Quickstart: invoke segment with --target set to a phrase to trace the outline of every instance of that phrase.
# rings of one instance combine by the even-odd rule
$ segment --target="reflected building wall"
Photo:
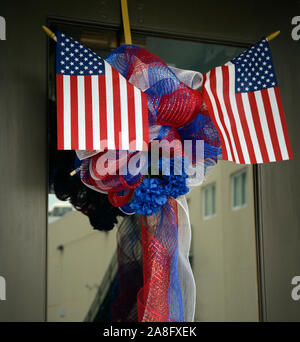
[[[192,247],[191,252],[192,264],[197,290],[195,321],[258,321],[258,305],[255,237],[255,226],[252,166],[238,165],[231,162],[219,161],[217,165],[201,187],[193,189],[188,196],[188,200],[192,227]],[[232,175],[245,168],[247,172],[247,180],[246,205],[238,209],[232,209]],[[203,188],[210,184],[215,184],[216,202],[216,213],[212,217],[205,219],[203,213]]]
[[[48,321],[61,322],[79,322],[84,320],[88,311],[94,300],[101,282],[116,250],[116,229],[109,232],[104,232],[93,230],[87,217],[79,212],[72,211],[61,218],[49,224],[48,229],[48,306],[47,315]]]

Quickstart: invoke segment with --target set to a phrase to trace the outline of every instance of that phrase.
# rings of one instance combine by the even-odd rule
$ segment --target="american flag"
[[[224,65],[213,69],[204,76],[204,98],[220,136],[223,159],[243,164],[251,164],[291,159],[293,156],[288,135],[283,109],[269,45],[266,39],[262,39],[255,45]]]
[[[94,52],[83,45],[62,33],[56,31],[57,43],[56,68],[57,94],[57,121],[58,149],[63,150],[133,150],[148,150],[148,119],[147,98],[145,94],[131,84],[120,74]]]

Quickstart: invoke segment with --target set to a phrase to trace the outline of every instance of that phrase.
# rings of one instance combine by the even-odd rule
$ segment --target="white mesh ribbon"
[[[76,153],[79,160],[83,160],[91,157],[94,155],[98,154],[98,153],[102,151],[98,150],[76,150]]]
[[[180,69],[178,68],[169,66],[169,68],[176,76],[180,81],[184,83],[188,86],[193,89],[198,89],[202,86],[203,80],[203,76],[200,72],[189,70]],[[133,84],[141,90],[146,91],[149,87],[148,71],[144,69],[140,71],[135,73],[130,77],[129,82]]]
[[[169,66],[169,67],[174,73],[180,81],[184,83],[188,86],[193,89],[198,89],[202,86],[203,80],[203,75],[199,72],[194,71],[190,70],[179,69],[179,68]]]
[[[189,260],[189,256],[191,241],[191,227],[190,223],[188,207],[185,195],[177,198],[178,208],[178,273],[181,287],[183,303],[184,315],[184,322],[193,322],[194,318],[196,298],[196,287],[194,278],[191,266]]]

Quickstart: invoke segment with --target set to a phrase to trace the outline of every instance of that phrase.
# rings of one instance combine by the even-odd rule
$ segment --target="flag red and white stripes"
[[[222,149],[223,159],[232,161],[242,164],[251,164],[292,159],[293,156],[287,130],[282,104],[278,86],[270,87],[256,91],[244,92],[236,92],[236,66],[230,62],[225,65],[213,69],[205,75],[204,82],[204,97],[215,125],[218,130],[221,141]]]
[[[58,149],[63,150],[103,150],[107,149],[120,150],[147,150],[149,141],[148,134],[148,118],[147,99],[146,94],[142,92],[131,84],[120,74],[110,66],[107,62],[103,61],[105,68],[105,74],[97,75],[75,75],[57,74],[57,117]]]

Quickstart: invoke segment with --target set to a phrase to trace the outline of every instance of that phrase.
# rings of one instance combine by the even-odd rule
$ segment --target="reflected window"
[[[232,176],[232,208],[234,209],[238,209],[245,206],[246,205],[246,201],[247,181],[247,172],[248,171],[244,170],[242,171],[237,173]]]
[[[202,192],[203,200],[203,215],[204,219],[206,219],[210,218],[216,214],[216,197],[215,192],[216,194],[216,188],[215,184],[211,184],[203,188]]]

